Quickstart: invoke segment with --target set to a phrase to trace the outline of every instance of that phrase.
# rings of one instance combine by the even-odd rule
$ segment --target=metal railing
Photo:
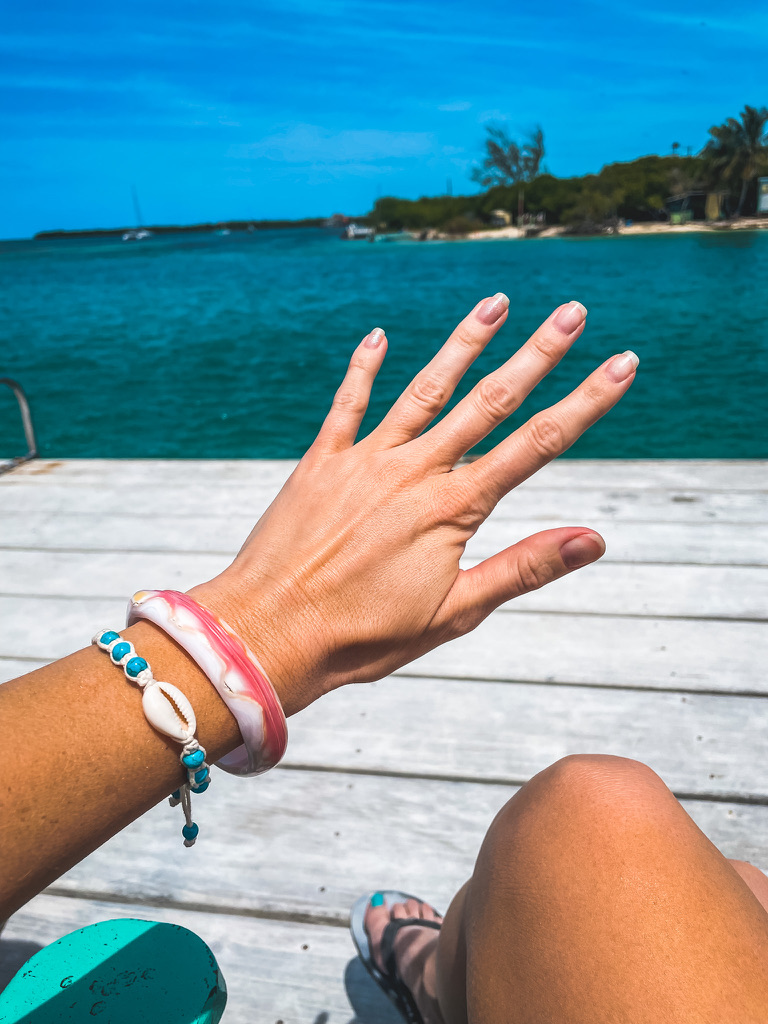
[[[25,392],[19,383],[10,378],[0,377],[0,384],[6,385],[13,391],[18,403],[28,450],[26,454],[0,463],[0,474],[37,457],[38,453],[37,445],[31,413]]]

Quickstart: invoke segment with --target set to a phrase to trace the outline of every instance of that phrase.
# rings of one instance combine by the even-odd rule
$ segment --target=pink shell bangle
[[[232,774],[247,776],[260,774],[275,766],[284,755],[287,744],[287,725],[280,701],[271,683],[254,655],[228,625],[187,595],[174,591],[138,591],[129,602],[127,620],[128,626],[141,619],[151,621],[162,629],[188,653],[210,680],[236,719],[243,739],[243,744],[217,762],[219,767]]]

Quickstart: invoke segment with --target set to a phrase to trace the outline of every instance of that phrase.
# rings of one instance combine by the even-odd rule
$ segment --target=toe
[[[418,901],[414,899],[407,899],[404,905],[406,912],[404,916],[418,919],[421,915],[421,908],[422,904]]]
[[[364,926],[368,935],[371,952],[374,961],[379,970],[383,970],[383,965],[380,954],[381,944],[383,933],[390,920],[390,912],[386,906],[372,907],[369,902],[364,918]]]

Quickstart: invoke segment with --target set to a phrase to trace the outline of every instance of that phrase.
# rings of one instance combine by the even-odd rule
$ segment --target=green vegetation
[[[478,195],[426,197],[414,201],[385,197],[377,201],[368,219],[375,225],[384,223],[390,231],[402,228],[417,230],[446,227],[449,221],[462,219],[476,230],[491,223],[491,212],[498,209],[515,214],[523,203],[526,210],[545,213],[547,224],[581,225],[587,223],[602,223],[614,217],[643,221],[666,219],[664,204],[667,196],[698,183],[705,171],[703,159],[696,157],[673,157],[647,156],[631,162],[606,165],[598,174],[569,178],[559,178],[549,174],[540,174],[533,181],[495,186]]]
[[[488,126],[485,144],[486,155],[480,168],[475,168],[471,178],[486,188],[533,181],[539,174],[543,157],[545,152],[543,130],[539,126],[529,135],[527,143],[521,146],[512,139],[503,128],[496,126]]]
[[[523,210],[544,216],[548,225],[565,225],[575,232],[598,231],[622,218],[635,221],[667,220],[666,198],[691,191],[717,191],[727,193],[726,206],[738,215],[755,212],[757,174],[768,173],[768,109],[746,106],[739,119],[730,118],[726,123],[709,129],[712,138],[698,156],[678,157],[680,143],[672,143],[673,156],[646,156],[630,162],[607,164],[599,173],[564,179],[540,171],[545,152],[543,131],[538,127],[521,147],[499,127],[488,127],[483,161],[471,176],[487,189],[477,195],[426,197],[411,201],[386,196],[378,200],[368,218],[369,223],[390,230],[409,229],[419,231],[433,228],[457,235],[490,226],[493,211],[502,210],[514,216]]]
[[[768,121],[768,109],[764,107],[759,109],[746,105],[739,119],[729,118],[724,124],[710,128],[709,133],[712,137],[703,150],[703,155],[709,177],[731,189],[739,187],[739,198],[735,216],[741,216],[749,190],[759,174],[768,172],[768,133],[765,128]]]

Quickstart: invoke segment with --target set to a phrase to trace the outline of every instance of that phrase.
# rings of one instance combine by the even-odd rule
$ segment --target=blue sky
[[[768,10],[763,0],[621,3],[605,0],[522,4],[507,0],[368,0],[362,4],[337,0],[132,0],[128,2],[33,0],[23,5],[2,0],[0,30],[0,237],[23,237],[43,228],[114,226],[133,222],[130,183],[137,184],[146,222],[178,223],[235,218],[292,217],[365,212],[382,193],[413,197],[443,192],[450,176],[454,192],[475,191],[468,174],[481,152],[485,123],[502,122],[515,134],[541,123],[545,132],[548,168],[558,176],[596,171],[605,163],[669,150],[674,140],[696,151],[704,144],[708,127],[739,111],[744,103],[768,104],[765,70]]]

